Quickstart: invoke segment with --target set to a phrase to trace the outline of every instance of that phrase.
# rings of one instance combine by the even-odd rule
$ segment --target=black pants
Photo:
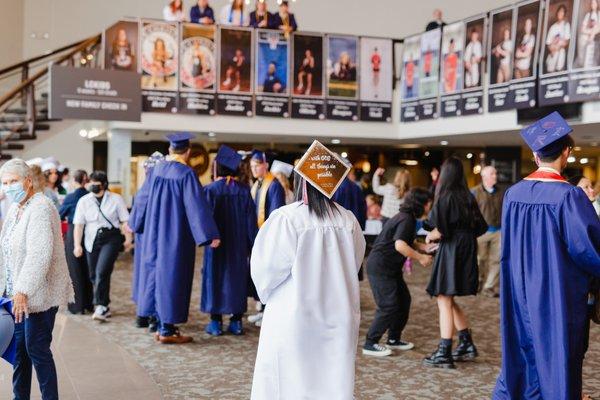
[[[232,314],[230,318],[230,321],[238,321],[242,319],[243,314],[239,313],[241,314]],[[222,322],[222,314],[211,314],[211,320],[216,321]]]
[[[120,235],[116,234],[103,235],[95,240],[92,252],[86,252],[90,279],[93,284],[94,304],[97,305],[108,306],[110,302],[110,285],[111,275],[114,268],[114,264],[117,258],[122,245],[122,240]]]
[[[82,313],[86,310],[93,310],[93,290],[88,267],[86,257],[75,257],[73,253],[74,245],[74,224],[69,224],[65,240],[65,245],[66,259],[70,275],[74,289],[74,303],[69,303],[68,308],[71,313]]]
[[[409,317],[411,298],[410,293],[401,273],[396,275],[383,275],[373,274],[368,271],[369,281],[377,308],[374,321],[373,321],[367,334],[366,344],[374,344],[379,342],[385,332],[388,331],[388,338],[392,340],[400,340],[402,332],[406,325]]]

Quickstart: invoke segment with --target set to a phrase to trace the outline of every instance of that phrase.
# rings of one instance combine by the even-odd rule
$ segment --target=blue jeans
[[[33,313],[23,322],[15,324],[16,358],[13,374],[13,391],[15,400],[29,400],[30,396],[32,373],[32,363],[36,372],[43,400],[58,400],[58,390],[56,369],[50,347],[55,319],[58,307],[54,307],[46,311],[38,313]]]

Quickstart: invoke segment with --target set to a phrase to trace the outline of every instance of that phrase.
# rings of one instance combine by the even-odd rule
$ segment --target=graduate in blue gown
[[[156,332],[156,314],[154,310],[142,313],[139,298],[144,296],[144,285],[141,283],[146,280],[147,275],[143,269],[142,256],[144,252],[142,247],[143,239],[143,228],[145,213],[145,207],[147,203],[149,188],[150,175],[153,168],[165,159],[164,155],[159,152],[154,152],[144,163],[146,178],[140,189],[136,194],[133,206],[128,223],[131,230],[140,233],[135,233],[135,240],[134,263],[132,281],[132,300],[138,307],[136,313],[136,327],[141,328],[150,327],[152,332]]]
[[[266,154],[262,151],[254,150],[252,154],[250,163],[251,171],[255,181],[251,189],[251,194],[256,206],[257,224],[259,229],[263,225],[271,213],[277,209],[286,205],[285,200],[285,190],[279,182],[269,170]],[[260,327],[264,309],[264,305],[262,305],[261,310],[256,314],[248,317],[248,321]],[[249,295],[258,301],[259,299],[254,284],[250,280]]]
[[[222,321],[222,313],[231,315],[228,331],[236,336],[244,333],[241,319],[247,308],[247,297],[250,270],[249,265],[249,258],[254,240],[257,233],[257,221],[255,207],[248,186],[237,181],[236,176],[242,157],[229,147],[221,146],[214,161],[214,182],[205,187],[208,202],[213,211],[213,215],[221,236],[221,245],[215,249],[209,248],[205,251],[202,281],[201,312],[211,313],[211,321],[206,328],[206,332],[216,337],[223,333]]]
[[[334,201],[354,214],[363,230],[365,229],[367,214],[367,209],[366,200],[360,187],[355,183],[346,177],[332,198]]]
[[[143,229],[142,246],[143,252],[142,261],[145,278],[142,297],[138,296],[138,307],[143,315],[151,315],[155,310],[161,325],[157,337],[161,343],[186,343],[192,341],[191,337],[181,335],[176,325],[187,322],[193,280],[196,246],[209,245],[214,248],[220,246],[219,234],[203,189],[194,171],[187,164],[190,154],[190,140],[193,136],[187,133],[169,134],[170,146],[168,159],[154,168],[149,178]]]
[[[589,200],[581,188],[571,186],[561,175],[573,145],[568,124],[555,112],[523,130],[522,135],[533,151],[539,169],[524,180],[511,187],[505,195],[502,220],[501,293],[501,321],[502,367],[493,395],[494,400],[527,400],[532,399],[573,400],[582,398],[582,367],[587,310],[586,306],[591,276],[600,276],[600,223]]]

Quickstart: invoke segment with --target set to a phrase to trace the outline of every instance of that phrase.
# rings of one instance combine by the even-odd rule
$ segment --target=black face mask
[[[91,184],[89,187],[90,192],[97,194],[101,192],[102,188],[100,184]]]

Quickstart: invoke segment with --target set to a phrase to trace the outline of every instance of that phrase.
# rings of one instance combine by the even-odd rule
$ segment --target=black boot
[[[135,326],[138,328],[147,328],[149,325],[149,318],[147,317],[138,316],[136,317]]]
[[[149,324],[148,329],[150,333],[156,333],[158,330],[159,325],[159,321],[158,318],[154,317],[149,317]]]
[[[451,352],[452,348],[452,344],[451,339],[442,339],[439,345],[437,350],[433,352],[430,356],[425,357],[423,361],[423,365],[429,367],[441,368],[448,369],[454,369],[455,367]]]
[[[459,332],[459,342],[456,348],[452,353],[452,357],[454,361],[467,361],[474,360],[478,355],[477,350],[473,342],[470,331],[467,329]]]

